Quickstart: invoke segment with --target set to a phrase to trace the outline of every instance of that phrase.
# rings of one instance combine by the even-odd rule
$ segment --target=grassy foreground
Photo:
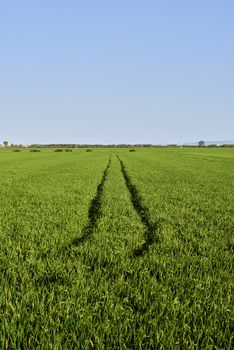
[[[139,149],[131,153],[126,150],[105,150],[62,152],[55,153],[50,150],[32,153],[27,151],[17,153],[0,151],[0,349],[234,349],[234,302],[233,298],[234,274],[234,150],[230,149]]]

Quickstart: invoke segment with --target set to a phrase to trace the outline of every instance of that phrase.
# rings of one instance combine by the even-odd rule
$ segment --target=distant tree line
[[[67,148],[65,149],[72,148],[82,148],[86,149],[91,148],[149,148],[172,147],[176,148],[179,147],[193,147],[197,149],[198,145],[187,145],[169,144],[165,145],[155,144],[110,144],[106,145],[100,144],[37,144],[27,145],[17,144],[19,145],[13,144],[13,143],[9,145],[8,141],[4,141],[3,144],[5,148],[35,148],[51,148],[55,149],[60,148]],[[219,144],[221,145],[213,144],[209,144],[205,146],[202,147],[234,147],[234,144]]]
[[[33,148],[125,148],[140,147],[144,148],[145,147],[162,147],[161,145],[145,144],[110,144],[106,145],[100,144],[33,144],[28,147]]]

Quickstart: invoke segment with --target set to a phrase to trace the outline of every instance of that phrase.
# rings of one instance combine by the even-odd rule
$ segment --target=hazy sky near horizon
[[[234,140],[234,0],[113,0],[62,0],[10,0],[0,2],[0,143],[5,139],[15,143],[170,143],[204,140]]]

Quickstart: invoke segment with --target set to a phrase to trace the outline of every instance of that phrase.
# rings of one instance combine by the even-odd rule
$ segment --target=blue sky
[[[26,1],[11,0],[0,2],[0,143],[5,139],[15,143],[168,143],[207,140],[234,140],[234,0],[176,0],[120,0],[116,1],[92,0],[81,1],[77,0],[44,0]]]

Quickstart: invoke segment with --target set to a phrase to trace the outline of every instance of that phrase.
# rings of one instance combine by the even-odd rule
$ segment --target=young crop
[[[152,149],[138,149],[134,157],[126,150],[97,150],[89,155],[79,148],[75,154],[63,153],[57,156],[46,150],[40,156],[22,151],[20,157],[12,152],[0,151],[0,194],[1,198],[0,215],[0,349],[225,349],[233,349],[234,345],[233,255],[234,151],[229,149]]]

